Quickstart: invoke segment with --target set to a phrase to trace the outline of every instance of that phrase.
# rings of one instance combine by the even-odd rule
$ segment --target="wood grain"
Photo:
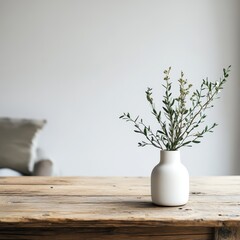
[[[70,239],[68,240],[89,239],[93,240],[98,239],[122,239],[126,240],[130,239],[137,239],[141,240],[145,239],[162,240],[168,240],[172,239],[177,240],[208,240],[213,239],[213,230],[209,228],[200,228],[196,227],[190,228],[178,227],[180,228],[166,227],[162,228],[150,227],[140,228],[132,227],[128,227],[95,228],[90,228],[26,228],[10,228],[0,229],[0,239],[37,239],[35,240],[44,239],[52,239],[63,240]]]
[[[217,227],[215,240],[223,240],[220,229],[231,228],[238,233],[240,228],[240,176],[230,176],[226,177],[208,177],[190,178],[190,200],[186,205],[178,207],[161,207],[152,205],[150,195],[150,178],[138,177],[40,177],[24,177],[0,178],[0,239],[40,239],[49,239],[48,236],[52,236],[51,239],[81,239],[105,239],[150,239],[146,237],[151,233],[151,239],[170,239],[183,240],[213,239],[213,228]]]

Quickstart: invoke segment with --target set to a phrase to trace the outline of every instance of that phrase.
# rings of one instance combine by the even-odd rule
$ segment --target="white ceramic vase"
[[[157,205],[166,206],[178,206],[183,205],[187,203],[189,198],[189,176],[188,171],[185,166],[181,163],[180,154],[180,150],[174,151],[166,151],[162,150],[160,153],[160,163],[154,167],[151,176],[151,192],[152,202]]]

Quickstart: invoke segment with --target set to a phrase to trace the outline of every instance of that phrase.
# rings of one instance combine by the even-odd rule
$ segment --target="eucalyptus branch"
[[[184,79],[184,75],[182,71],[179,81],[179,96],[176,98],[172,97],[170,75],[171,67],[164,71],[164,84],[162,84],[165,90],[162,102],[163,105],[160,111],[157,110],[153,101],[152,93],[152,89],[148,88],[146,92],[145,91],[147,100],[150,104],[152,113],[157,120],[160,128],[154,134],[150,127],[144,124],[142,118],[139,122],[138,118],[132,119],[129,113],[124,113],[120,118],[129,122],[129,121],[133,123],[135,128],[134,132],[144,135],[148,142],[143,141],[138,143],[139,146],[151,145],[164,150],[176,150],[184,146],[191,146],[192,143],[201,143],[200,139],[207,133],[212,132],[217,125],[215,122],[211,127],[205,126],[203,130],[197,131],[204,122],[206,117],[205,111],[215,106],[211,103],[215,100],[219,98],[218,95],[226,82],[230,72],[231,66],[226,69],[223,69],[223,77],[220,78],[219,82],[210,82],[207,78],[203,80],[200,86],[200,89],[193,91],[191,95],[189,90],[192,88],[192,84],[188,84],[187,79]],[[190,101],[192,107],[188,107],[187,101]],[[190,95],[189,100],[187,98]]]
[[[232,66],[229,66],[227,70],[223,69],[224,74],[223,79],[220,79],[220,83],[219,84],[217,83],[214,84],[210,82],[203,80],[203,82],[202,86],[204,86],[205,85],[208,87],[207,100],[200,108],[197,113],[193,116],[184,132],[180,135],[180,138],[184,138],[183,137],[186,133],[187,135],[185,138],[185,140],[188,136],[191,131],[192,133],[192,130],[196,128],[196,127],[192,126],[195,119],[201,112],[207,108],[209,104],[213,101],[214,97],[214,96],[218,94],[220,89],[222,89],[222,85],[226,82],[226,78],[228,77],[230,71],[230,67]],[[215,89],[214,93],[212,93],[212,88],[214,85]],[[201,93],[196,94],[198,95],[199,99],[201,98]],[[178,148],[182,146],[183,142],[182,141],[180,145]],[[191,126],[192,128],[188,133],[188,131]],[[199,121],[197,126],[201,123],[201,121]],[[202,87],[201,86],[201,89],[202,91]]]
[[[142,134],[146,137],[149,142],[150,143],[142,142],[138,142],[139,146],[152,145],[155,147],[162,149],[163,149],[160,142],[156,136],[152,131],[149,125],[149,127],[148,127],[143,123],[142,118],[140,122],[138,122],[138,116],[134,121],[131,117],[129,113],[125,113],[119,118],[123,118],[121,119],[132,122],[137,130],[134,130],[134,132]],[[143,127],[142,129],[140,126],[141,124]]]
[[[162,130],[163,131],[159,130],[156,132],[162,135],[162,136],[157,135],[158,138],[161,138],[161,140],[164,146],[167,147],[167,145],[170,140],[170,139],[167,132],[166,125],[161,119],[162,112],[160,110],[158,113],[153,102],[153,98],[151,97],[152,93],[152,89],[150,88],[148,88],[146,92],[145,91],[147,100],[149,102],[152,110],[152,113],[155,117],[160,125],[160,126]],[[168,141],[167,142],[167,143],[164,142]]]

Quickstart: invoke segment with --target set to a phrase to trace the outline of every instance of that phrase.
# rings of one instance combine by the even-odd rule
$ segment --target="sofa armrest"
[[[32,171],[32,176],[52,176],[53,172],[53,164],[51,160],[47,159],[43,159],[38,161],[34,164],[33,173]]]

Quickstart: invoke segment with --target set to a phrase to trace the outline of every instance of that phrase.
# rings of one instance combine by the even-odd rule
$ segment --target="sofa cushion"
[[[28,176],[30,173],[30,164],[36,156],[36,143],[35,139],[39,130],[43,128],[43,127],[46,122],[45,120],[19,119],[5,118],[0,118],[0,168],[9,168],[18,171],[23,174]]]

